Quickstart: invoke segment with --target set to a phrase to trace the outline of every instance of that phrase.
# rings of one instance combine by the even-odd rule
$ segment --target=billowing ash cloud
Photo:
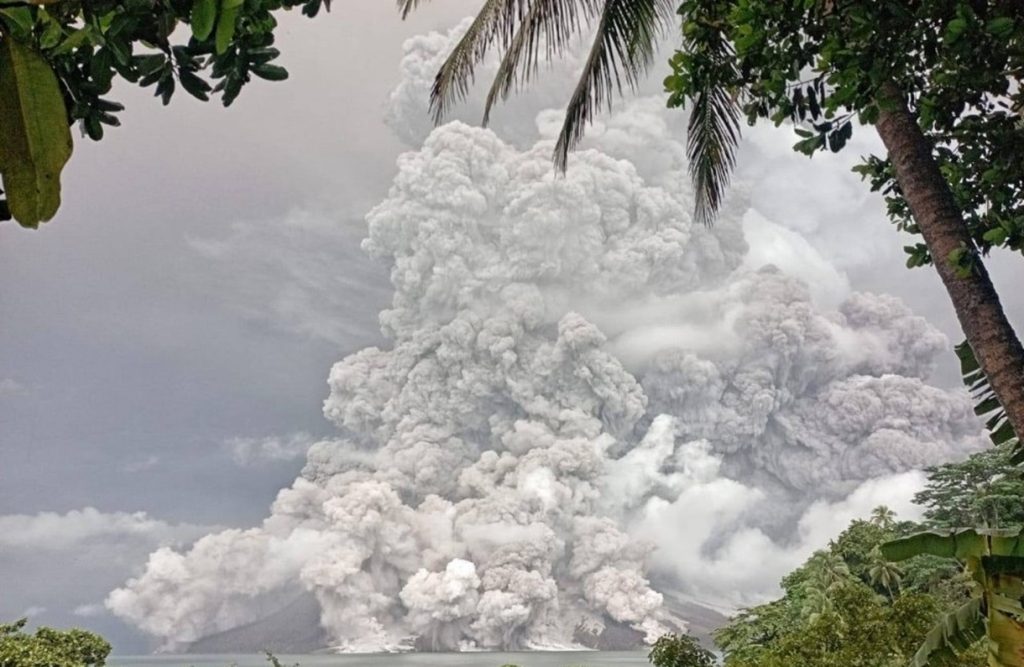
[[[921,479],[916,467],[965,454],[983,443],[966,396],[933,388],[923,381],[948,341],[893,297],[847,292],[840,274],[794,234],[769,233],[775,248],[750,252],[743,229],[773,230],[737,194],[712,230],[693,223],[679,133],[658,100],[637,100],[602,122],[562,176],[551,171],[550,112],[539,115],[540,142],[517,148],[488,131],[455,122],[433,131],[419,150],[403,155],[389,196],[369,213],[365,251],[390,266],[394,300],[379,320],[391,347],[364,349],[333,366],[324,412],[344,436],[312,445],[301,478],[281,492],[262,526],[204,536],[189,551],[157,550],[143,573],[109,595],[108,608],[174,647],[263,617],[311,591],[320,603],[322,624],[334,645],[346,651],[409,647],[448,649],[570,646],[578,628],[627,625],[650,639],[679,621],[661,594],[717,597],[723,605],[741,604],[771,593],[779,576],[847,520],[883,501],[904,509]],[[394,117],[416,132],[406,119],[424,111],[421,98],[398,89]],[[421,49],[442,50],[446,37],[412,41],[406,70],[419,73]],[[804,281],[831,275],[830,290],[815,292]],[[767,256],[787,257],[782,269],[756,261]]]

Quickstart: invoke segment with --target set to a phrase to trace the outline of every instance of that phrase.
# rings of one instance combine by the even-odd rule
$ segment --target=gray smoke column
[[[967,396],[930,387],[923,379],[949,344],[934,328],[889,296],[843,292],[839,278],[825,297],[808,289],[806,274],[756,262],[743,233],[756,217],[739,193],[712,230],[693,223],[677,122],[656,99],[631,102],[596,128],[563,177],[551,171],[550,113],[538,114],[539,142],[518,149],[490,131],[454,122],[431,132],[419,149],[401,156],[389,196],[368,214],[367,253],[390,267],[394,298],[379,320],[391,347],[363,349],[332,367],[324,412],[343,436],[312,445],[302,476],[280,494],[261,527],[210,534],[184,553],[163,548],[152,555],[145,571],[108,596],[108,608],[175,648],[208,634],[263,618],[308,591],[320,601],[322,626],[340,650],[571,647],[576,629],[623,623],[652,639],[669,627],[685,625],[668,610],[661,592],[698,596],[728,607],[770,596],[778,577],[850,519],[884,501],[906,512],[923,464],[961,456],[983,444]],[[772,235],[795,266],[839,277],[810,246],[785,233]],[[418,73],[452,38],[437,35],[413,41],[403,71]],[[393,120],[425,113],[415,80],[396,91]],[[755,220],[762,233],[775,223]]]

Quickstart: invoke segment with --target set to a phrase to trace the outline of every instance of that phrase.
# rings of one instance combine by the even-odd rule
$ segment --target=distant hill
[[[277,653],[314,653],[327,647],[328,639],[320,623],[320,605],[312,594],[307,592],[279,611],[255,622],[204,637],[190,644],[184,652],[193,654],[254,653],[265,649]]]
[[[664,604],[666,609],[676,616],[686,621],[688,627],[687,632],[709,648],[713,646],[712,633],[719,628],[723,627],[728,621],[728,617],[721,611],[679,594],[672,593],[659,588],[664,596]]]

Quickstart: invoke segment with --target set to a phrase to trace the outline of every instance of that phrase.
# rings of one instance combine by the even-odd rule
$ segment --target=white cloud
[[[24,394],[27,390],[25,386],[12,378],[0,378],[0,397],[5,397],[16,396]]]
[[[75,607],[72,613],[76,616],[87,618],[94,618],[108,613],[105,607],[102,603],[87,603]]]
[[[78,510],[71,510],[63,514],[52,512],[42,512],[35,514],[16,514],[0,515],[0,547],[6,550],[45,551],[62,551],[86,546],[90,543],[104,544],[115,544],[121,541],[142,542],[149,544],[177,544],[189,541],[210,528],[189,524],[173,524],[151,518],[144,512],[102,512],[91,506]]]
[[[241,466],[250,466],[262,463],[290,461],[303,459],[311,446],[316,442],[317,438],[305,432],[299,432],[286,436],[272,436],[260,438],[242,437],[235,437],[228,440],[224,443],[236,463]]]
[[[142,569],[150,552],[164,546],[182,547],[217,527],[169,522],[155,519],[142,512],[104,512],[87,507],[63,513],[49,512],[0,515],[0,570],[3,574],[0,586],[0,618],[15,618],[29,614],[23,609],[33,606],[38,613],[45,611],[48,622],[64,625],[81,623],[74,619],[92,619],[106,614],[100,600],[129,573]]]
[[[122,467],[125,472],[133,473],[148,470],[153,468],[160,464],[161,458],[156,455],[151,455],[144,458],[124,463]]]

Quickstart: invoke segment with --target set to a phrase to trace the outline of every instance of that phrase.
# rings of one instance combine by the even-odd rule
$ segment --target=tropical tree
[[[70,125],[79,124],[83,134],[96,141],[103,137],[105,126],[119,126],[118,113],[125,107],[107,96],[118,78],[150,88],[167,105],[179,87],[203,102],[218,94],[224,106],[230,105],[253,76],[269,80],[286,79],[287,71],[274,62],[280,54],[273,46],[278,11],[300,8],[303,14],[313,17],[331,0],[62,0],[0,0],[0,173],[6,193],[0,189],[0,220],[13,218],[23,226],[33,228],[53,217],[60,205],[60,175],[73,150]]]
[[[110,644],[100,637],[92,633],[78,629],[62,631],[44,627],[38,628],[33,635],[23,631],[28,620],[22,619],[10,624],[0,624],[0,667],[102,667],[111,650]]]
[[[715,660],[714,654],[704,648],[693,638],[688,635],[667,634],[659,638],[652,647],[648,657],[651,664],[655,667],[713,667]]]
[[[872,521],[855,520],[836,538],[781,581],[783,593],[780,599],[742,611],[714,636],[724,655],[724,667],[848,667],[853,664],[868,667],[906,667],[938,618],[961,606],[971,598],[974,581],[964,577],[958,560],[949,556],[921,555],[904,560],[897,567],[880,552],[881,545],[923,530],[920,525],[896,520],[885,530]],[[933,656],[932,667],[980,667],[987,662],[986,647],[976,644],[960,655]],[[823,596],[828,603],[821,607]]]
[[[815,552],[807,564],[808,583],[813,587],[825,592],[831,591],[851,578],[851,571],[844,558],[833,550]]]
[[[997,402],[984,404],[1011,432],[1024,433],[1024,348],[1006,316],[982,258],[996,246],[1020,252],[1024,246],[1024,174],[1018,158],[1024,150],[1024,131],[1020,115],[1024,109],[1024,13],[1018,0],[680,0],[681,36],[666,83],[670,107],[690,106],[688,149],[698,218],[710,223],[720,206],[734,164],[741,119],[792,123],[801,139],[794,148],[809,155],[821,150],[842,151],[857,126],[874,126],[889,155],[867,157],[857,171],[885,196],[890,217],[903,231],[921,235],[923,241],[907,246],[909,266],[935,265],[986,381],[978,388]],[[486,0],[476,19],[438,72],[430,99],[437,119],[468,93],[476,65],[494,49],[500,53],[500,65],[487,97],[485,121],[493,105],[536,74],[542,57],[558,57],[579,33],[593,29],[594,38],[579,80],[570,98],[553,158],[561,169],[594,114],[624,88],[636,86],[675,7],[671,0]],[[405,13],[419,0],[398,0]]]
[[[869,571],[870,581],[873,586],[884,588],[890,598],[894,598],[896,592],[898,592],[902,581],[903,573],[901,569],[882,555],[880,549],[877,549],[872,552],[872,561]]]
[[[714,636],[725,653],[724,667],[896,667],[904,667],[941,608],[938,601],[932,596],[916,593],[901,595],[891,601],[881,597],[860,582],[850,581],[837,588],[833,595],[833,610],[831,614],[797,619],[763,634],[761,607],[749,611],[754,616],[738,617]],[[981,667],[976,661],[954,658],[943,663],[943,667]]]
[[[895,526],[896,518],[896,514],[888,506],[882,505],[872,510],[870,522],[885,530],[890,530]]]
[[[967,526],[980,526],[1006,529],[1024,527],[1024,473],[1011,462],[1012,447],[1008,443],[973,454],[963,461],[925,469],[929,478],[923,490],[914,496],[915,503],[925,508],[924,516],[930,526],[937,528],[953,528]]]
[[[965,564],[965,568],[975,584],[975,594],[956,610],[949,613],[929,632],[911,662],[911,667],[925,667],[937,664],[939,660],[962,654],[983,638],[988,639],[988,663],[990,667],[1024,667],[1024,530],[999,531],[995,530],[962,529],[943,533],[933,532],[920,533],[884,544],[881,549],[887,559],[899,561],[922,555],[955,558]]]

